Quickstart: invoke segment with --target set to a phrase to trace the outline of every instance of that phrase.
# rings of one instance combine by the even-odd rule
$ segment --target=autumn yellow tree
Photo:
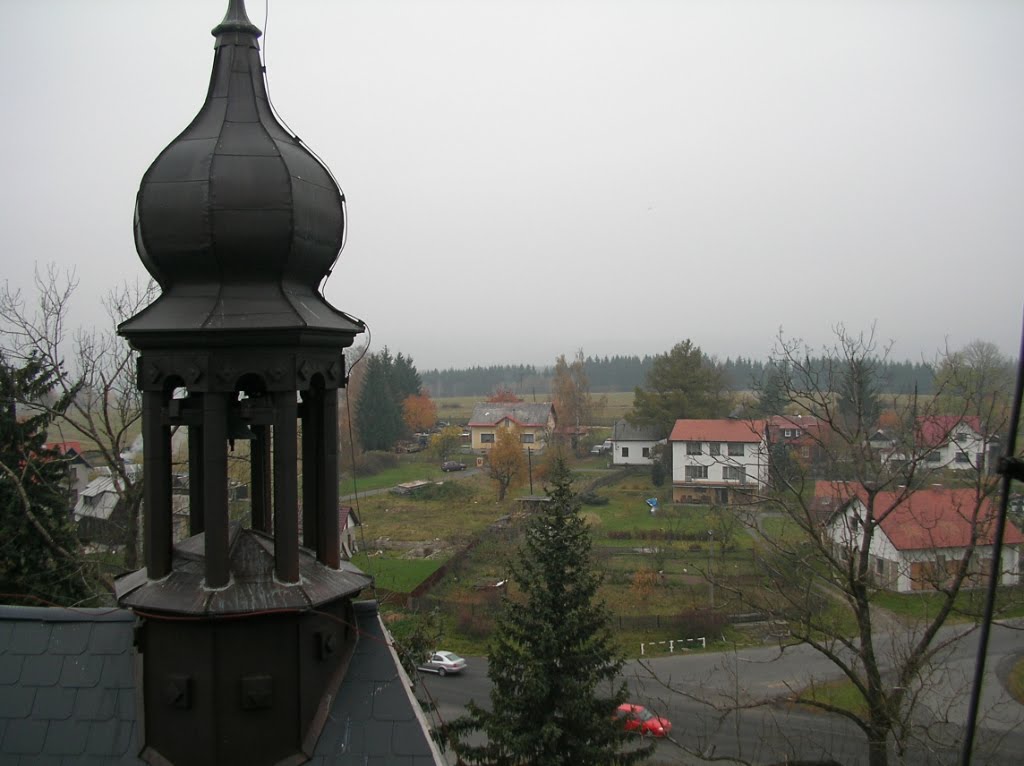
[[[498,487],[498,502],[503,500],[509,487],[521,479],[526,470],[526,462],[520,442],[518,428],[500,428],[497,433],[494,446],[489,452],[488,461],[488,475],[494,480]]]
[[[584,351],[580,348],[572,362],[568,362],[564,354],[557,357],[552,384],[552,391],[557,421],[561,429],[566,429],[571,435],[570,443],[575,453],[579,455],[582,443],[580,437],[583,430],[591,421],[594,409],[599,403],[594,400],[590,392],[589,382],[585,367]]]
[[[430,442],[430,448],[440,461],[446,461],[450,455],[458,451],[461,445],[461,437],[462,429],[456,425],[450,425],[445,427],[438,433],[434,434]]]
[[[437,421],[437,409],[435,404],[428,394],[421,390],[420,393],[408,396],[403,402],[403,419],[408,429],[412,432],[421,432],[426,431],[433,427]]]

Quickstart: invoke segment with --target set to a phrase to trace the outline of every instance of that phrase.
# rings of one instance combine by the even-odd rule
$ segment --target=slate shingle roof
[[[546,427],[553,414],[553,408],[551,403],[515,403],[511,404],[489,403],[475,404],[468,426],[492,426],[507,418],[523,427]]]
[[[0,606],[0,761],[4,764],[78,764],[91,762],[109,764],[138,764],[135,693],[132,646],[134,615],[119,609],[95,609],[77,610]]]
[[[617,442],[626,441],[657,441],[662,438],[657,427],[651,426],[644,426],[634,425],[625,420],[619,420],[614,424],[613,429],[612,440]]]
[[[134,671],[133,636],[135,615],[122,609],[68,609],[0,606],[0,764],[15,766],[100,764],[141,765]],[[319,766],[350,766],[370,764],[403,764],[407,766],[431,766],[439,763],[426,733],[421,713],[408,691],[408,681],[391,650],[374,601],[354,605],[361,639],[310,762]]]

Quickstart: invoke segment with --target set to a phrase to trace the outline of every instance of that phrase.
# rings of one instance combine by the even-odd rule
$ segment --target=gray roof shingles
[[[134,615],[126,610],[77,610],[0,606],[0,765],[139,764],[139,732],[136,717],[133,641]],[[356,603],[356,614],[361,637],[349,669],[310,762],[322,766],[385,764],[428,766],[438,763],[408,690],[408,679],[396,664],[374,602]]]

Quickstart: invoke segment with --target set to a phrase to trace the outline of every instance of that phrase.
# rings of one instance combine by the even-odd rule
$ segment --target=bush
[[[473,489],[465,484],[455,481],[446,481],[439,484],[433,484],[421,488],[416,491],[416,498],[426,500],[460,500],[470,498],[473,494]]]
[[[727,623],[727,619],[724,614],[707,609],[695,609],[679,613],[678,617],[682,629],[693,637],[708,637],[721,635]]]
[[[495,622],[493,615],[471,605],[464,604],[459,607],[456,617],[457,628],[460,633],[472,639],[479,640],[488,638],[494,632]]]
[[[608,497],[599,495],[592,491],[588,491],[579,495],[579,499],[584,505],[595,506],[607,505],[610,499]]]
[[[374,475],[388,469],[398,468],[399,460],[397,455],[389,452],[379,451],[368,451],[356,457],[354,471],[356,476],[361,477],[365,477]]]

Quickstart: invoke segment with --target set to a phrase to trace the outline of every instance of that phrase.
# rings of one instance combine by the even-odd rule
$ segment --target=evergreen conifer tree
[[[509,766],[558,766],[636,763],[650,755],[650,747],[622,749],[630,742],[614,720],[615,708],[625,700],[626,688],[618,675],[623,662],[614,647],[606,609],[596,599],[601,577],[591,569],[589,534],[571,485],[571,476],[563,457],[553,462],[550,502],[527,523],[526,538],[512,569],[513,592],[505,597],[489,652],[492,711],[470,702],[468,714],[446,726],[441,735],[442,741],[451,746],[463,763]],[[488,741],[482,745],[469,745],[468,734],[483,731]]]
[[[69,495],[62,485],[66,468],[60,454],[45,447],[51,411],[60,411],[68,402],[58,402],[46,410],[19,417],[14,401],[39,400],[52,394],[53,382],[35,357],[28,358],[21,368],[14,367],[0,354],[0,525],[0,592],[4,593],[4,602],[38,606],[49,603],[64,605],[80,604],[93,595],[95,584],[90,578],[79,554],[77,537],[71,522]]]
[[[390,450],[402,434],[404,427],[400,405],[395,400],[389,378],[389,371],[392,364],[392,360],[386,349],[379,354],[370,354],[367,358],[365,375],[356,405],[356,420],[360,443],[365,450]]]

